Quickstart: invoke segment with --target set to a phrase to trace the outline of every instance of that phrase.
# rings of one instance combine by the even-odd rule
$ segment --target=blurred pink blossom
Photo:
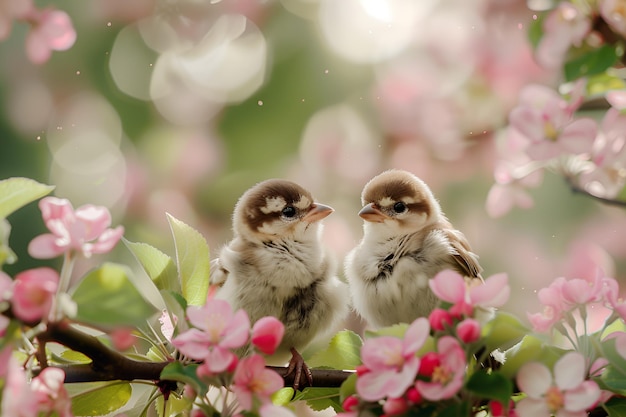
[[[254,399],[258,401],[262,404],[267,404],[271,402],[270,396],[284,386],[284,381],[276,372],[265,367],[265,361],[261,355],[255,354],[244,358],[239,363],[234,373],[232,390],[236,395],[240,405],[245,410],[253,410]]]
[[[456,394],[462,387],[465,375],[466,363],[465,353],[456,339],[450,336],[443,336],[437,342],[437,352],[439,359],[439,364],[435,367],[429,380],[418,380],[415,386],[425,399],[433,401],[437,401],[450,398]]]
[[[39,10],[33,8],[27,17],[32,26],[27,36],[26,41],[26,53],[31,62],[37,64],[41,64],[49,60],[53,50],[61,51],[66,50],[72,47],[76,40],[76,32],[69,16],[66,12],[52,9]]]
[[[586,358],[578,352],[568,352],[555,363],[553,373],[543,364],[535,362],[526,363],[519,370],[516,378],[518,386],[527,396],[517,403],[516,410],[519,417],[547,417],[551,415],[574,417],[583,417],[587,415],[586,411],[594,406],[600,397],[600,389],[596,383],[586,379]]]
[[[611,28],[614,31],[621,35],[622,37],[626,36],[626,10],[623,0],[599,0],[599,7],[600,15]]]
[[[626,320],[626,300],[620,296],[619,290],[619,286],[618,282],[614,278],[608,277],[604,277],[602,280],[602,290],[606,306],[611,308],[623,319],[621,320]]]
[[[176,315],[173,315],[174,322],[172,324],[172,320],[167,310],[163,310],[162,315],[158,318],[161,325],[161,332],[165,338],[169,341],[171,341],[173,336],[174,332],[178,319]]]
[[[23,368],[19,365],[14,357],[10,357],[6,374],[4,389],[2,393],[1,414],[3,416],[36,417],[38,414],[38,406],[28,381],[27,376]]]
[[[117,328],[110,332],[110,336],[113,343],[113,345],[116,349],[121,351],[126,350],[133,346],[136,341],[136,338],[131,328]]]
[[[564,154],[579,154],[591,152],[598,128],[596,123],[593,119],[587,118],[574,119],[572,116],[579,103],[578,96],[570,104],[566,101],[555,91],[547,87],[539,85],[528,85],[521,91],[519,105],[513,109],[509,115],[510,126],[518,131],[530,141],[525,153],[533,159],[538,160],[545,160],[554,158]]]
[[[610,108],[606,113],[601,124],[601,128],[594,143],[591,158],[595,168],[582,173],[580,177],[580,182],[586,190],[597,196],[610,198],[614,198],[623,188],[626,183],[626,132],[626,116],[615,108]]]
[[[269,402],[262,405],[259,409],[259,413],[260,417],[296,417],[294,413],[286,407],[282,407],[275,405]]]
[[[59,281],[59,274],[54,270],[47,267],[42,267],[24,271],[16,275],[13,288],[12,309],[16,317],[26,322],[34,322],[39,320],[48,315],[52,306],[55,293],[56,293]]]
[[[32,380],[30,388],[33,392],[40,412],[49,413],[55,412],[60,417],[72,417],[71,405],[71,401],[64,384],[65,372],[61,369],[53,367],[47,367],[37,376]]]
[[[194,359],[204,360],[203,369],[209,374],[224,372],[237,362],[237,356],[230,350],[242,347],[249,341],[250,323],[247,313],[242,309],[233,314],[230,304],[226,300],[208,299],[204,306],[189,306],[186,311],[190,323],[195,327],[181,334],[172,340],[173,345],[178,348],[180,352]]]
[[[428,322],[425,318],[418,318],[408,328],[403,339],[390,336],[384,336],[366,340],[361,350],[362,361],[369,371],[357,379],[356,388],[361,398],[367,401],[376,401],[386,397],[396,398],[401,397],[408,388],[413,384],[419,368],[420,361],[416,354],[423,345],[427,338],[430,330]]]
[[[53,258],[73,249],[88,258],[95,253],[108,253],[118,243],[124,232],[123,226],[119,226],[114,229],[109,228],[111,221],[111,216],[107,208],[101,206],[85,205],[74,210],[69,200],[52,197],[47,197],[40,200],[39,205],[46,227],[53,233],[36,236],[29,244],[28,251],[31,256],[42,259]]]
[[[253,325],[251,339],[252,344],[256,346],[260,351],[271,356],[275,351],[278,346],[279,346],[284,334],[284,324],[274,317],[268,316],[260,319]]]
[[[10,34],[12,27],[13,20],[18,19],[22,19],[30,13],[34,9],[33,0],[0,0],[0,41],[5,40]]]
[[[536,49],[536,58],[539,64],[550,69],[556,69],[562,65],[567,52],[572,45],[576,46],[580,46],[584,38],[589,32],[591,28],[591,19],[572,3],[563,1],[554,9],[548,14],[543,23],[543,29],[544,33]]]
[[[456,332],[459,339],[465,343],[470,343],[474,342],[478,340],[481,334],[481,328],[480,323],[476,320],[472,318],[467,318],[457,324],[456,328]]]
[[[386,416],[400,415],[408,411],[409,405],[406,399],[402,397],[398,398],[389,398],[384,402],[383,406],[383,410]]]

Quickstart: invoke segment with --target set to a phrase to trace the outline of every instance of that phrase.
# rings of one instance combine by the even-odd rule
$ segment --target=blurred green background
[[[311,189],[318,200],[334,207],[336,212],[326,220],[325,239],[339,263],[361,237],[360,191],[372,176],[390,167],[409,169],[430,184],[451,221],[467,236],[485,268],[485,276],[507,271],[513,290],[507,309],[521,314],[539,309],[535,292],[560,275],[587,275],[585,258],[603,265],[607,273],[622,279],[626,276],[626,213],[572,193],[562,179],[548,174],[540,187],[532,191],[536,206],[528,210],[515,209],[500,219],[489,218],[484,202],[492,184],[498,138],[522,86],[533,82],[554,83],[560,75],[537,68],[525,32],[534,13],[520,0],[375,1],[365,0],[206,1],[142,0],[132,1],[95,0],[87,2],[36,2],[39,7],[53,6],[70,14],[78,39],[70,51],[54,52],[49,62],[39,66],[29,63],[23,48],[29,25],[15,21],[9,38],[0,43],[0,178],[23,176],[57,186],[56,196],[69,198],[76,207],[90,202],[111,208],[115,225],[123,224],[129,241],[145,241],[172,255],[166,211],[203,232],[213,253],[231,238],[230,215],[237,198],[254,183],[273,176],[291,179]],[[6,268],[10,275],[33,266],[58,262],[33,260],[26,251],[29,240],[45,230],[35,203],[9,217],[13,228],[10,242],[20,261]],[[106,259],[134,263],[122,244]],[[81,266],[83,271],[105,258],[95,257]]]

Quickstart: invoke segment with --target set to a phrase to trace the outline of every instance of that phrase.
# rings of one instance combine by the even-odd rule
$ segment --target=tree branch
[[[573,193],[583,194],[585,196],[602,203],[605,204],[619,207],[626,208],[626,201],[622,200],[605,198],[590,193],[584,189],[579,186],[571,177],[566,175],[565,179]]]
[[[67,365],[54,365],[65,371],[65,382],[69,383],[103,381],[120,380],[130,381],[135,380],[144,380],[159,381],[162,369],[171,362],[158,362],[137,361],[109,348],[96,338],[72,327],[68,321],[62,321],[57,323],[49,323],[46,330],[36,336],[42,346],[50,342],[59,343],[90,358],[92,362],[87,364]],[[339,387],[353,372],[346,371],[322,369],[311,369],[315,387]],[[286,386],[293,386],[294,380],[294,374],[287,375],[287,367],[267,367],[273,370],[283,377]],[[308,386],[308,381],[303,377],[300,382],[300,386]]]

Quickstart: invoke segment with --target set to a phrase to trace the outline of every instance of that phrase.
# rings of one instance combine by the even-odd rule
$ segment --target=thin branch
[[[605,198],[590,193],[575,183],[574,179],[568,176],[565,176],[565,179],[569,186],[572,192],[580,194],[607,205],[615,206],[619,207],[626,208],[626,201],[622,200]]]

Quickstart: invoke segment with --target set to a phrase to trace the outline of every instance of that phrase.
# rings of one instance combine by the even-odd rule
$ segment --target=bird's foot
[[[313,386],[313,381],[312,374],[309,368],[300,354],[295,348],[291,348],[292,357],[289,363],[285,376],[288,376],[294,373],[294,381],[293,383],[294,395],[302,383],[302,385],[308,384],[308,386]]]

